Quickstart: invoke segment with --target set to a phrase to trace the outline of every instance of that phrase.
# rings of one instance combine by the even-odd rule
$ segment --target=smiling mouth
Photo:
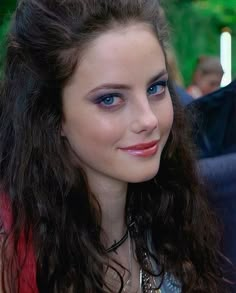
[[[144,143],[131,146],[123,148],[121,148],[121,150],[126,152],[131,155],[136,156],[143,157],[147,157],[155,155],[158,149],[158,140],[156,140],[148,143]]]

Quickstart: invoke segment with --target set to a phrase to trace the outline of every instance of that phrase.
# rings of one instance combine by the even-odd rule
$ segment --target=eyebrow
[[[95,88],[90,91],[89,91],[87,95],[89,95],[99,90],[110,89],[118,89],[129,90],[132,88],[129,86],[124,84],[110,83],[105,83]],[[148,84],[150,84],[156,81],[162,77],[168,74],[166,69],[163,69],[156,75],[149,80]]]

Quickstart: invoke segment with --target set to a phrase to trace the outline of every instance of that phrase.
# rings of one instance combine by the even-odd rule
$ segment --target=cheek
[[[119,140],[122,135],[124,127],[122,127],[122,124],[117,121],[112,120],[107,117],[105,118],[100,116],[92,115],[94,116],[81,114],[75,116],[69,120],[66,121],[63,126],[63,130],[64,134],[67,138],[73,149],[77,149],[89,150],[94,149],[94,152],[100,148],[104,147],[103,148],[107,145],[111,146]]]
[[[95,141],[97,146],[102,146],[104,147],[106,145],[110,146],[114,144],[120,139],[123,134],[123,130],[124,128],[120,122],[119,124],[119,120],[115,119],[112,117],[114,119],[108,118],[110,117],[102,118],[104,117],[98,119],[94,118],[93,123],[90,123],[85,129],[85,131],[83,131],[82,136],[88,141]]]
[[[171,129],[172,127],[174,116],[173,108],[172,101],[169,106],[167,111],[166,112],[165,118],[166,120],[166,125],[168,129]]]
[[[169,97],[162,106],[158,108],[158,112],[157,114],[159,125],[160,130],[162,135],[166,135],[168,136],[170,131],[172,127],[174,115],[173,111],[173,107],[171,98]]]

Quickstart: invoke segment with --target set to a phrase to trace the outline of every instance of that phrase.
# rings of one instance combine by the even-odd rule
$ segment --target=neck
[[[102,216],[102,228],[105,233],[107,240],[108,247],[109,246],[113,244],[115,240],[118,241],[124,234],[126,230],[125,209],[125,199],[119,198],[120,199],[103,202],[101,202]]]
[[[98,185],[93,181],[92,185],[90,181],[89,184],[92,188],[91,188],[97,198],[100,205],[101,210],[102,214],[102,222],[101,224],[104,235],[102,235],[102,241],[104,241],[105,246],[108,247],[115,243],[113,241],[119,241],[122,237],[126,231],[127,227],[126,226],[125,211],[127,188],[128,184],[123,182],[119,182],[111,180],[108,181],[104,180],[100,180]]]
[[[102,228],[105,233],[107,240],[107,246],[113,245],[114,241],[118,241],[124,234],[126,230],[125,210],[126,200],[126,196],[127,188],[123,188],[112,192],[104,193],[99,199],[100,203],[102,212]]]

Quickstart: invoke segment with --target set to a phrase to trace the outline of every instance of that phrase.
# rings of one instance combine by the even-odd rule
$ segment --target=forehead
[[[165,59],[163,51],[156,36],[151,27],[146,24],[131,24],[127,26],[119,26],[101,34],[94,39],[88,46],[78,64],[71,81],[76,80],[78,86],[82,84],[87,84],[90,79],[89,86],[97,86],[96,83],[109,82],[125,82],[131,83],[141,81],[155,75],[160,71],[166,69]]]
[[[137,48],[140,44],[144,50],[143,51],[148,55],[151,49],[155,50],[160,47],[157,37],[149,25],[140,23],[141,24],[131,24],[126,26],[118,26],[108,31],[103,33],[93,40],[90,44],[89,48],[85,53],[85,57],[91,57],[95,54],[99,55],[99,57],[106,59],[113,59],[115,55],[115,57],[119,57],[119,54],[125,51],[129,52],[130,51],[134,53]],[[129,59],[136,54],[132,54],[131,56],[127,56]]]

